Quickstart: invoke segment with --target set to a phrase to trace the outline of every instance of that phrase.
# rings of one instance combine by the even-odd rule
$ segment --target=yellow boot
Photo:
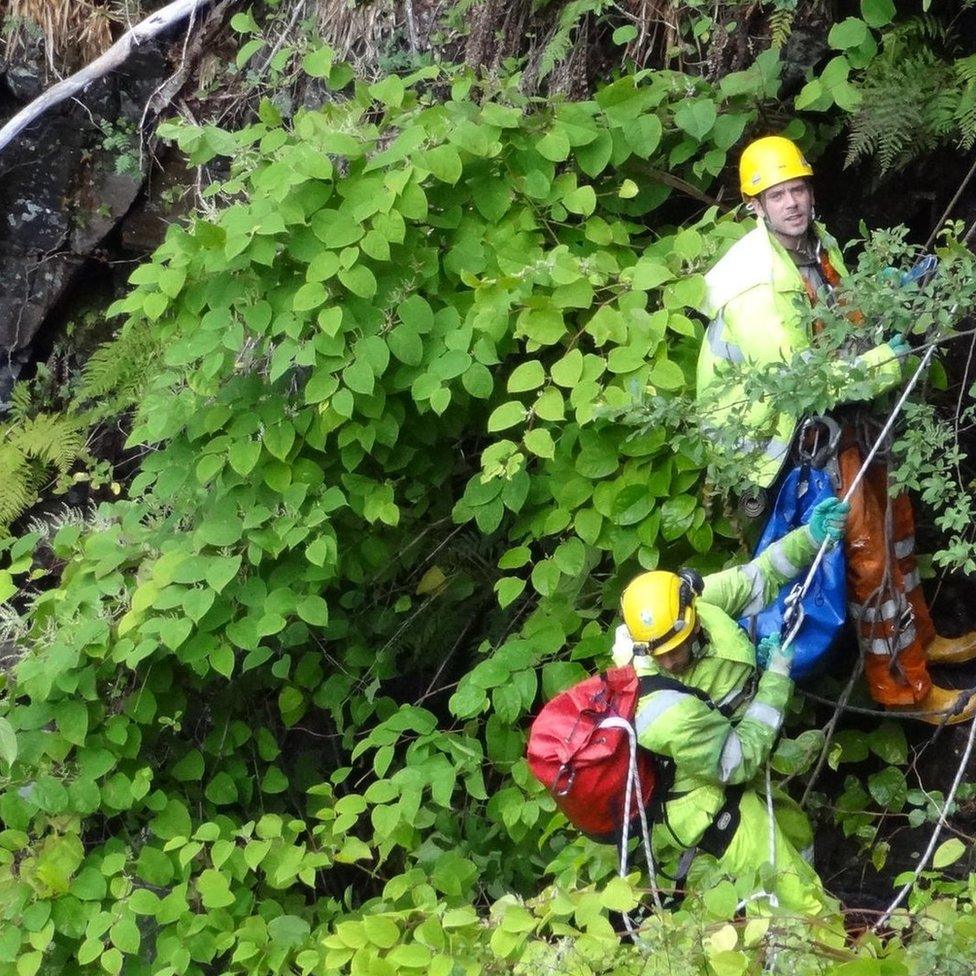
[[[976,659],[976,629],[958,637],[950,638],[937,635],[925,648],[926,658],[929,664],[938,665],[950,665],[961,664]]]
[[[948,689],[933,685],[923,699],[912,705],[887,705],[887,710],[937,726],[943,724],[956,724],[968,721],[976,714],[976,691]]]

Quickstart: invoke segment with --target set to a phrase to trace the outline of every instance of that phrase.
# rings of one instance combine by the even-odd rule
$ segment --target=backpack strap
[[[640,693],[641,697],[658,691],[669,690],[689,695],[704,703],[711,709],[719,711],[724,717],[729,718],[743,702],[752,696],[754,689],[754,678],[747,682],[740,691],[727,701],[717,705],[703,690],[687,685],[673,677],[661,674],[640,676],[639,681]]]

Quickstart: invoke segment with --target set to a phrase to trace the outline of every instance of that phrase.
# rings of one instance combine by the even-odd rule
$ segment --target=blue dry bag
[[[802,602],[803,618],[795,642],[795,654],[791,674],[794,679],[801,679],[815,672],[825,660],[838,633],[843,626],[846,614],[845,567],[843,545],[836,545],[827,550]],[[757,556],[771,544],[808,521],[812,508],[821,501],[834,496],[832,481],[828,472],[803,463],[789,472],[782,486],[771,514],[755,549]],[[787,597],[805,578],[805,571],[796,579],[784,585],[773,603],[753,617],[743,617],[739,621],[756,643],[768,634],[781,634]]]

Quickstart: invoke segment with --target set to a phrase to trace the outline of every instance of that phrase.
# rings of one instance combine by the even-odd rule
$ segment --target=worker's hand
[[[904,335],[897,334],[888,340],[887,344],[894,358],[903,358],[912,353],[912,347]]]
[[[847,517],[850,511],[850,504],[837,498],[827,498],[817,504],[813,509],[808,523],[810,534],[815,544],[820,546],[827,540],[836,543],[843,537]]]
[[[767,670],[776,672],[785,676],[789,676],[795,652],[795,645],[791,644],[784,648],[779,634],[770,634],[762,639],[757,646],[757,662],[765,661]]]

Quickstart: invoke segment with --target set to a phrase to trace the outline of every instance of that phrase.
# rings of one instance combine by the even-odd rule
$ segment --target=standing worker
[[[666,861],[698,848],[715,856],[721,869],[734,878],[753,876],[770,859],[770,824],[764,797],[748,785],[762,769],[778,735],[793,685],[790,676],[792,650],[773,638],[764,639],[769,664],[756,683],[756,648],[734,619],[745,613],[756,613],[776,597],[777,591],[810,564],[824,539],[840,540],[849,506],[832,497],[815,506],[808,524],[788,534],[749,563],[702,578],[690,571],[643,573],[629,584],[620,599],[624,621],[613,652],[618,666],[631,657],[639,678],[656,677],[638,701],[635,722],[639,745],[673,762],[673,779],[652,839],[659,858]],[[834,914],[837,904],[824,892],[819,876],[799,852],[812,844],[812,831],[800,808],[784,796],[779,798],[773,825],[776,899],[782,910],[810,915]]]
[[[739,447],[756,458],[754,484],[768,490],[786,461],[798,418],[758,397],[747,403],[742,383],[724,375],[746,367],[788,362],[811,347],[812,336],[804,323],[803,306],[832,291],[847,273],[836,241],[814,219],[813,170],[796,145],[786,138],[771,135],[748,144],[740,159],[740,186],[744,199],[757,218],[757,227],[735,243],[707,275],[706,313],[710,319],[698,361],[698,397],[718,406],[710,415],[713,425],[735,415],[753,435]],[[911,503],[905,494],[889,499],[887,465],[875,460],[852,498],[846,540],[848,608],[855,621],[869,689],[876,702],[934,724],[968,720],[976,710],[976,700],[965,693],[933,685],[927,664],[957,664],[976,658],[976,630],[951,640],[936,634],[921,586],[914,553],[914,522]],[[900,360],[911,351],[904,337],[897,335],[851,360],[832,363],[839,379],[868,371],[872,395],[877,395],[901,382]],[[866,452],[868,417],[864,408],[843,417],[837,458],[838,492],[842,497],[858,473]]]

